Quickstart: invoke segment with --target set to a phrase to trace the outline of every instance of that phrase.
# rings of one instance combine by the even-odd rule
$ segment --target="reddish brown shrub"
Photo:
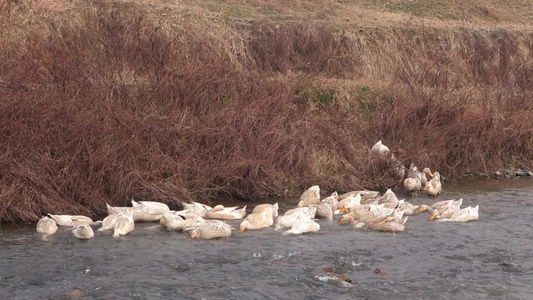
[[[246,26],[209,22],[185,11],[168,23],[138,4],[94,0],[49,7],[25,2],[1,7],[6,40],[0,48],[0,222],[34,221],[45,213],[104,215],[106,202],[112,205],[129,205],[130,199],[162,201],[177,209],[182,201],[214,202],[226,197],[253,200],[275,196],[294,196],[316,183],[325,191],[391,187],[398,182],[387,161],[369,155],[370,146],[381,138],[407,166],[410,162],[437,170],[448,177],[459,176],[467,170],[487,173],[503,167],[531,168],[533,153],[531,113],[533,99],[531,45],[524,42],[530,37],[507,32],[459,32],[438,36],[429,31],[374,30],[354,35],[338,32],[325,25],[305,23],[275,25],[264,21]],[[20,19],[28,14],[34,19],[21,32]]]

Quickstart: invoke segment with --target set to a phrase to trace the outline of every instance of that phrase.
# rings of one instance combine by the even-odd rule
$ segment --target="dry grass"
[[[359,188],[384,188],[397,183],[388,163],[369,155],[369,147],[381,138],[407,166],[411,162],[436,169],[451,179],[468,171],[488,173],[504,167],[531,168],[533,153],[533,124],[529,117],[533,108],[533,51],[531,31],[461,29],[451,30],[421,24],[396,28],[349,27],[340,23],[349,9],[404,16],[406,7],[391,12],[374,1],[296,2],[286,14],[286,2],[255,2],[249,6],[238,2],[144,2],[95,0],[91,1],[3,2],[0,6],[0,80],[0,222],[34,221],[44,213],[104,214],[105,204],[127,205],[130,198],[162,201],[177,209],[182,201],[212,202],[224,198],[239,198],[253,201],[272,196],[294,196],[315,183],[327,191],[346,191]],[[510,22],[507,10],[481,24]],[[434,21],[440,18],[425,11],[419,13]],[[284,22],[274,21],[276,13]],[[317,9],[329,3],[328,10]]]
[[[496,0],[441,1],[429,0],[320,0],[302,1],[267,1],[263,0],[249,1],[230,0],[222,2],[209,0],[205,1],[179,1],[168,0],[154,3],[175,6],[185,7],[204,15],[226,21],[239,22],[253,22],[259,19],[279,24],[307,21],[324,22],[340,29],[363,29],[377,27],[419,27],[421,23],[426,27],[449,28],[504,28],[512,30],[531,31],[533,22],[533,2],[526,0],[500,1]]]

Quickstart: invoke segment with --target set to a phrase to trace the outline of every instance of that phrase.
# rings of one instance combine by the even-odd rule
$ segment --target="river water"
[[[43,241],[35,230],[35,226],[0,226],[0,299],[298,299],[533,299],[533,179],[514,179],[510,180],[481,180],[456,184],[444,184],[444,193],[434,199],[423,194],[406,198],[414,204],[431,204],[436,201],[464,197],[463,207],[480,204],[480,220],[467,223],[433,222],[427,220],[428,212],[411,216],[406,224],[406,230],[395,234],[352,229],[351,226],[340,226],[335,221],[317,220],[321,227],[319,232],[295,236],[285,236],[271,228],[244,232],[234,231],[231,237],[218,240],[187,240],[187,234],[163,230],[152,223],[138,223],[133,233],[119,239],[113,239],[110,233],[96,233],[95,238],[85,241],[74,238],[69,230],[60,230],[47,241]],[[329,271],[344,274],[352,279],[354,287],[344,288],[313,280],[313,275],[324,275]],[[298,199],[278,199],[281,213],[297,205]],[[512,262],[517,266],[501,265],[502,261]],[[229,221],[236,229],[241,221]],[[406,197],[398,192],[399,199]]]

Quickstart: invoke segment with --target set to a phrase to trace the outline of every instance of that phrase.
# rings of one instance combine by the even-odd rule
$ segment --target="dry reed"
[[[397,183],[388,163],[369,155],[369,147],[379,139],[392,148],[401,161],[434,168],[449,177],[460,177],[467,171],[488,173],[505,167],[531,168],[533,153],[533,125],[531,118],[533,91],[532,36],[508,31],[460,31],[377,29],[354,33],[335,30],[327,25],[301,22],[278,25],[264,21],[245,25],[211,21],[184,10],[173,19],[159,17],[144,6],[129,2],[92,0],[68,2],[66,6],[44,5],[52,2],[9,2],[1,6],[0,90],[0,222],[33,222],[45,213],[105,214],[105,203],[126,206],[131,198],[162,201],[177,209],[183,201],[213,202],[223,198],[239,198],[252,201],[271,196],[294,196],[315,183],[325,191],[388,187]]]

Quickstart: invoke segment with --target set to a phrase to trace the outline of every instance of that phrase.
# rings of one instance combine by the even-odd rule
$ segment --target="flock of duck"
[[[95,234],[92,227],[99,226],[97,232],[112,231],[115,238],[125,235],[133,231],[137,222],[159,222],[160,226],[169,230],[188,232],[190,239],[199,238],[208,239],[230,237],[234,228],[223,220],[242,220],[239,227],[240,231],[254,230],[272,227],[286,235],[318,231],[321,226],[314,220],[319,219],[333,220],[335,215],[340,215],[337,224],[352,224],[354,228],[365,228],[370,230],[391,232],[404,231],[406,223],[410,215],[427,211],[431,213],[429,221],[435,220],[455,222],[466,222],[478,219],[479,206],[461,208],[463,198],[439,201],[430,205],[413,205],[404,199],[400,200],[390,188],[382,195],[377,191],[364,190],[354,191],[340,195],[336,192],[321,200],[319,185],[315,185],[303,192],[296,207],[287,211],[282,215],[278,215],[278,204],[259,204],[246,216],[246,207],[225,207],[221,205],[211,206],[195,202],[183,204],[184,210],[172,211],[166,204],[152,201],[139,201],[131,200],[132,207],[114,207],[107,205],[108,216],[100,221],[94,221],[89,217],[77,215],[57,215],[49,214],[38,221],[36,230],[45,240],[58,231],[58,226],[64,226],[72,229],[72,234],[79,239],[92,239]],[[415,165],[411,164],[406,178],[402,178],[405,190],[409,193],[416,193],[420,191],[426,191],[428,195],[435,196],[442,191],[439,173],[425,167],[421,173]],[[384,144],[380,141],[371,148],[372,153],[397,161]],[[405,176],[405,168],[396,164],[399,176]]]

